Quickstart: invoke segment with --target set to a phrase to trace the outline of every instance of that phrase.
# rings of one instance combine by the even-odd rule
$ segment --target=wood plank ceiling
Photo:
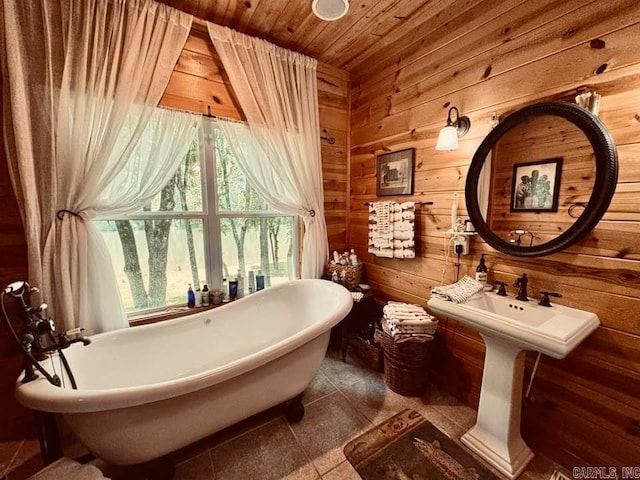
[[[428,22],[430,31],[447,21],[445,10],[459,14],[470,7],[474,2],[470,0],[456,2],[452,0],[369,0],[351,1],[347,15],[340,20],[329,22],[321,20],[314,15],[311,8],[312,0],[159,0],[163,3],[191,14],[199,18],[230,27],[241,32],[262,38],[277,45],[302,53],[334,66],[350,71],[365,62],[370,55],[388,48],[390,44],[412,32],[419,26],[423,29]]]

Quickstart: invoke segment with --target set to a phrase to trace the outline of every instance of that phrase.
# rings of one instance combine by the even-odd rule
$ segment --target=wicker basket
[[[405,396],[419,396],[427,390],[429,383],[428,367],[432,341],[418,343],[409,341],[400,343],[396,343],[390,335],[383,331],[376,329],[375,340],[381,344],[384,352],[384,372],[385,382],[391,390]]]
[[[344,285],[348,290],[352,290],[360,283],[363,269],[363,264],[361,263],[356,266],[346,265],[347,266],[332,264],[327,264],[327,277],[330,278],[333,276],[334,271],[336,271],[340,280],[342,277],[342,272],[346,270],[346,275]]]
[[[349,344],[353,349],[356,355],[365,365],[374,370],[379,372],[383,372],[383,355],[381,346],[376,343],[371,343],[358,336],[356,336],[349,340]]]

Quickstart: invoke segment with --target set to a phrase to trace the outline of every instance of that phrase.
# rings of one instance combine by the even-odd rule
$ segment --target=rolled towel
[[[432,296],[456,303],[461,303],[467,300],[477,293],[483,290],[484,284],[475,280],[470,277],[465,275],[463,278],[454,284],[440,286],[432,288]]]
[[[401,240],[410,240],[414,239],[414,232],[409,230],[404,230],[406,231],[398,231],[394,233],[394,239]]]

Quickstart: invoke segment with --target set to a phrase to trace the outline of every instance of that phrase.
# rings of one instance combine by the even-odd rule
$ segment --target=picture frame
[[[563,157],[556,157],[537,161],[514,164],[511,194],[511,212],[548,212],[553,213],[558,211],[558,204]]]
[[[376,196],[401,195],[412,195],[414,191],[414,166],[415,148],[401,150],[376,156]]]

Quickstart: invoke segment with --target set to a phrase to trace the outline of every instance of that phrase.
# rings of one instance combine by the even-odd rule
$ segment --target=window
[[[213,123],[205,120],[202,130],[173,178],[153,200],[140,211],[120,218],[99,219],[95,221],[105,240],[111,255],[121,296],[127,313],[185,304],[189,283],[195,291],[206,283],[210,289],[221,288],[223,278],[234,279],[240,270],[244,278],[247,291],[248,271],[263,272],[266,287],[294,278],[297,266],[297,220],[271,210],[257,192],[249,185],[224,137],[218,134]]]

